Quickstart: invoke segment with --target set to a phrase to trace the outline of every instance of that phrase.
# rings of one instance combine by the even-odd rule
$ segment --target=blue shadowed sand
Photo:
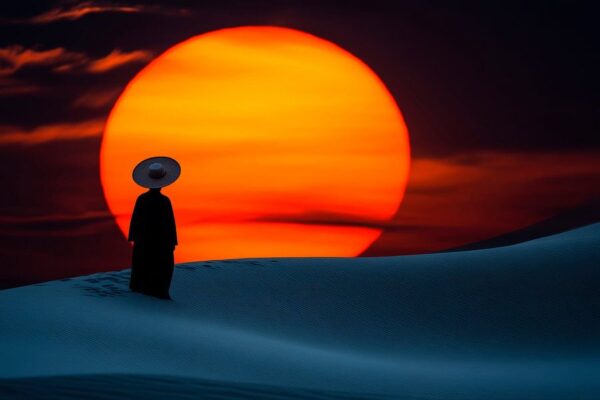
[[[103,273],[0,291],[0,397],[17,398],[125,398],[168,398],[345,399],[600,399],[600,223],[583,228],[511,246],[484,250],[384,258],[294,258],[229,260],[183,264],[176,267],[171,293],[174,301],[163,301],[128,292],[129,271]]]

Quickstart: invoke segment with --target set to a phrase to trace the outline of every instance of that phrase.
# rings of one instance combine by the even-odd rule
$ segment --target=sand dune
[[[45,393],[55,393],[61,398],[75,398],[94,393],[99,398],[151,398],[157,393],[171,393],[170,398],[283,398],[506,399],[594,399],[600,397],[600,295],[600,223],[512,246],[483,250],[397,257],[348,259],[310,258],[227,260],[184,264],[177,267],[171,292],[175,301],[167,302],[128,292],[128,271],[103,273],[0,291],[0,392],[15,398],[44,398]]]

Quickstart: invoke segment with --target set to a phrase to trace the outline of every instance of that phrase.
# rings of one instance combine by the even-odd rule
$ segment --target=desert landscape
[[[0,353],[2,357],[0,392],[8,398],[43,398],[49,392],[59,398],[131,399],[168,398],[176,399],[201,398],[338,399],[595,399],[600,390],[599,337],[597,283],[600,277],[600,223],[510,246],[488,249],[398,257],[241,259],[179,264],[176,268],[170,303],[128,291],[129,270],[106,272],[0,291]]]

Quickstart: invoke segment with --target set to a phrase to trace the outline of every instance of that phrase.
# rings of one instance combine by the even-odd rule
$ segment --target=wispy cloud
[[[108,71],[130,63],[149,61],[154,55],[148,51],[140,50],[129,52],[124,52],[118,49],[116,49],[107,55],[107,56],[91,61],[86,68],[87,71],[93,73],[100,73]]]
[[[100,119],[74,123],[65,123],[44,125],[28,130],[16,127],[4,126],[0,126],[0,145],[36,145],[51,141],[64,140],[72,140],[101,135],[103,128],[104,120]]]
[[[365,216],[338,213],[334,213],[326,211],[308,211],[308,212],[289,214],[280,214],[274,213],[254,218],[249,218],[247,222],[263,222],[288,223],[308,225],[331,226],[341,226],[393,230],[405,230],[414,229],[417,227],[406,224],[403,224],[395,220],[389,221],[365,218]],[[205,222],[203,219],[198,222]]]
[[[69,51],[61,47],[45,50],[33,48],[28,48],[18,45],[12,45],[0,49],[0,76],[9,76],[14,74],[21,69],[27,67],[48,67],[51,71],[61,73],[73,72],[94,73],[103,73],[123,66],[128,64],[145,62],[151,59],[153,55],[151,52],[143,50],[134,50],[129,52],[116,49],[112,51],[104,57],[96,58],[92,58],[83,53],[77,52]]]
[[[86,62],[86,58],[82,53],[70,52],[61,47],[44,50],[29,48],[17,45],[0,48],[0,76],[5,76],[13,74],[22,68],[28,66],[50,66],[54,68],[62,66],[72,66]]]
[[[111,221],[115,218],[107,211],[90,211],[77,215],[68,214],[62,215],[17,216],[0,216],[0,231],[15,234],[25,232],[49,232],[54,231],[65,234],[74,229],[83,227],[100,222]]]
[[[115,101],[122,89],[123,88],[114,88],[110,89],[93,91],[86,92],[74,100],[70,107],[77,109],[97,109],[106,107],[110,105]]]
[[[136,4],[114,3],[94,1],[85,1],[80,3],[74,2],[65,2],[45,12],[29,18],[9,20],[4,22],[19,24],[47,24],[60,21],[72,21],[77,20],[87,15],[105,13],[123,13],[127,14],[142,13],[146,13],[166,15],[185,15],[189,14],[189,10],[181,8],[176,8],[154,5]]]

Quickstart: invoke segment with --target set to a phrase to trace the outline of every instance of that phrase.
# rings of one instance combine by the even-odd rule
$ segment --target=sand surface
[[[0,291],[0,398],[127,398],[394,399],[600,399],[600,224],[594,225],[512,246],[483,250],[385,258],[292,258],[228,260],[182,264],[176,268],[171,293],[174,301],[164,301],[128,292],[129,271],[108,272]]]

